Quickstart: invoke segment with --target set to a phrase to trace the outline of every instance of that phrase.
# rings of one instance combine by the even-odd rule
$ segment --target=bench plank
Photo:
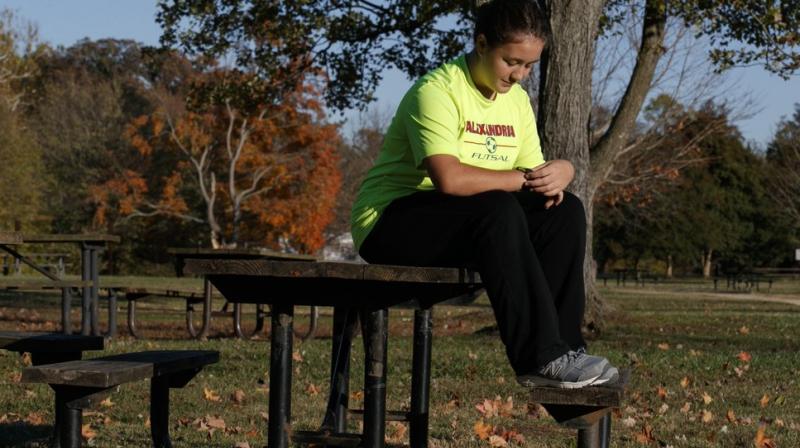
[[[23,234],[21,236],[23,243],[66,243],[70,242],[81,243],[118,243],[122,240],[119,236],[106,234],[97,234],[93,233],[85,234]]]
[[[79,361],[72,361],[27,368],[23,370],[22,383],[47,383],[53,385],[62,385],[104,388],[143,379],[156,377],[200,367],[217,362],[220,354],[215,351],[148,351],[117,355]]]
[[[186,259],[185,273],[200,275],[245,275],[292,278],[320,278],[418,283],[448,283],[453,284],[480,283],[479,273],[462,268],[450,267],[421,267],[386,265],[375,265],[340,262],[304,262],[261,260],[235,260],[201,259]]]
[[[67,335],[60,333],[30,332],[22,332],[2,331],[0,334],[0,349],[21,352],[49,352],[53,353],[68,352],[80,352],[90,350],[102,350],[104,347],[104,339],[100,336]]]

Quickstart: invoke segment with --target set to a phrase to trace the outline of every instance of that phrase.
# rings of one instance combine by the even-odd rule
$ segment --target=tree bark
[[[667,255],[667,260],[666,277],[671,279],[673,276],[673,259],[672,255]]]
[[[575,165],[576,175],[569,189],[583,200],[586,211],[587,225],[586,258],[584,268],[587,302],[584,324],[587,330],[594,332],[602,329],[604,302],[597,290],[595,281],[596,271],[592,252],[593,230],[593,203],[595,194],[613,168],[614,161],[625,147],[650,87],[658,60],[662,53],[666,15],[665,0],[647,0],[642,29],[642,42],[635,67],[625,93],[606,133],[590,148],[589,124],[591,104],[591,80],[599,21],[606,1],[600,0],[569,1],[565,0],[540,0],[548,14],[553,34],[540,64],[540,80],[538,123],[543,147],[549,158],[567,158]]]
[[[703,277],[707,279],[711,277],[712,257],[713,253],[713,249],[709,248],[706,252],[704,250],[702,262],[703,270]]]
[[[562,158],[570,160],[574,164],[576,173],[569,190],[582,199],[586,210],[587,230],[586,257],[584,267],[584,274],[587,297],[585,325],[590,331],[599,331],[603,312],[602,302],[595,286],[595,267],[591,252],[592,238],[592,199],[588,188],[590,179],[589,134],[588,128],[591,106],[591,81],[598,25],[605,1],[601,0],[568,1],[560,0],[540,0],[550,19],[552,35],[540,64],[540,83],[538,113],[538,126],[543,148],[548,158]]]

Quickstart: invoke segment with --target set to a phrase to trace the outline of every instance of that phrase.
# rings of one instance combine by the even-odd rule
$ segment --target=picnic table
[[[427,447],[432,329],[431,310],[434,304],[473,292],[482,287],[478,274],[464,268],[427,268],[334,262],[255,260],[239,260],[197,257],[185,260],[184,273],[204,276],[232,303],[271,304],[270,385],[267,437],[269,448],[286,448],[291,443],[330,444],[336,446],[384,447],[386,418],[409,421],[411,448]],[[334,307],[334,336],[332,341],[330,387],[326,414],[319,431],[292,431],[290,436],[293,312],[297,305]],[[401,304],[415,307],[412,365],[411,406],[408,412],[386,411],[386,385],[388,329],[388,309]],[[359,315],[364,336],[365,362],[364,410],[353,414],[363,414],[363,434],[345,433],[348,411],[348,396],[350,347]]]
[[[184,270],[188,260],[210,258],[225,260],[283,260],[308,262],[319,260],[314,256],[299,254],[290,254],[263,248],[247,248],[225,249],[199,248],[168,248],[167,252],[174,257],[176,274],[179,278],[184,275]],[[192,297],[187,298],[186,307],[186,315],[187,328],[191,336],[200,339],[205,338],[209,332],[212,315],[212,287],[208,279],[204,277],[203,298],[202,303],[203,309],[201,326],[199,330],[195,329],[192,317],[196,300]],[[227,313],[228,301],[226,301],[221,311],[217,313],[232,316],[235,335],[241,338],[248,337],[242,329],[241,321],[242,303],[233,302],[233,312]],[[312,307],[309,327],[307,332],[299,336],[304,340],[314,334],[319,313],[317,307]],[[256,324],[253,335],[263,330],[264,304],[256,304]]]
[[[106,234],[32,234],[21,232],[2,232],[0,236],[0,250],[4,251],[54,282],[63,281],[58,276],[52,273],[18,251],[17,246],[21,244],[45,244],[49,243],[70,244],[77,244],[81,251],[82,310],[81,325],[81,335],[99,335],[99,255],[105,248],[108,243],[120,243],[120,237]],[[116,305],[109,303],[109,334],[114,334],[116,323]],[[70,332],[68,302],[62,308],[62,321],[65,325],[64,332]]]

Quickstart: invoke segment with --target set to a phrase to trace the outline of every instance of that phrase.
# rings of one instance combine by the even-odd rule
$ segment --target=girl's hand
[[[545,209],[549,209],[553,206],[558,206],[563,200],[564,196],[564,192],[562,191],[555,196],[551,197],[549,197],[545,203]]]
[[[563,191],[574,177],[574,167],[568,160],[553,160],[539,166],[534,169],[530,172],[525,174],[525,180],[523,188],[532,190],[548,197],[559,198],[554,205],[559,205],[563,197]]]

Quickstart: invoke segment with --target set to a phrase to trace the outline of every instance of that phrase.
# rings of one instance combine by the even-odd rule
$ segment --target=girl
[[[583,265],[586,225],[581,200],[564,190],[575,174],[572,164],[565,160],[544,161],[528,94],[518,84],[539,60],[550,33],[547,19],[534,0],[493,0],[477,7],[473,51],[437,68],[418,80],[403,98],[387,132],[379,156],[363,182],[351,214],[352,233],[358,252],[367,262],[422,266],[471,266],[478,270],[491,302],[508,357],[520,384],[574,388],[617,380],[618,372],[605,358],[587,355],[580,328],[584,307]]]

